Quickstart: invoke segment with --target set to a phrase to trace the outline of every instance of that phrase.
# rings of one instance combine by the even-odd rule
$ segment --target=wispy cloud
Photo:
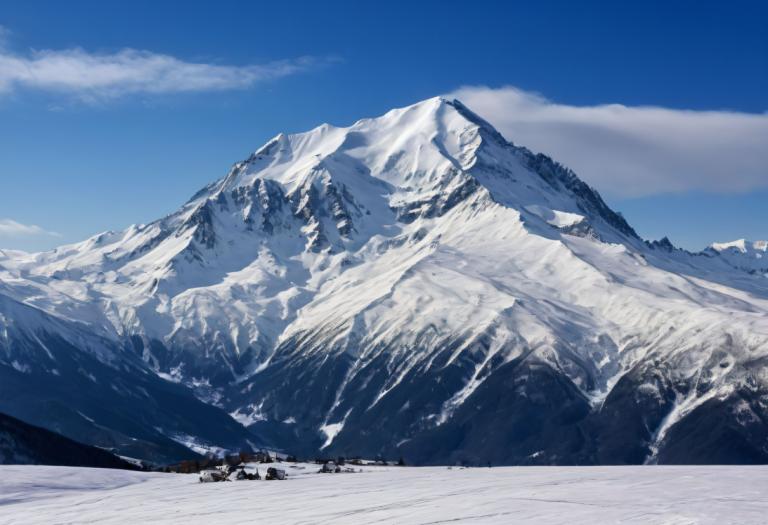
[[[515,88],[464,87],[451,94],[497,127],[507,139],[536,151],[545,153],[576,171],[579,176],[605,193],[617,197],[631,197],[682,191],[739,192],[768,188],[768,113],[754,114],[726,111],[695,111],[650,107],[631,107],[615,104],[591,106],[575,106],[559,104],[538,95]]]
[[[19,237],[42,236],[48,236],[61,237],[59,233],[48,231],[36,225],[29,225],[20,223],[11,219],[0,219],[0,237]]]
[[[135,49],[125,49],[112,53],[94,53],[78,48],[59,50],[37,50],[26,53],[14,53],[2,44],[8,33],[0,26],[0,92],[28,88],[69,94],[85,100],[108,99],[136,93],[155,94],[231,90],[248,88],[258,83],[298,73],[333,60],[307,57],[265,63],[238,66],[186,61],[173,56]]]

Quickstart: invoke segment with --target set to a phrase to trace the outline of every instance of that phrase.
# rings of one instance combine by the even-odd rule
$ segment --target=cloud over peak
[[[451,94],[493,124],[509,140],[538,152],[542,152],[573,169],[579,176],[611,197],[636,197],[654,194],[689,191],[726,192],[743,192],[768,188],[768,114],[754,114],[726,111],[696,111],[649,107],[633,107],[616,104],[589,106],[574,106],[556,103],[538,95],[512,87],[494,88],[472,86],[461,88]]]

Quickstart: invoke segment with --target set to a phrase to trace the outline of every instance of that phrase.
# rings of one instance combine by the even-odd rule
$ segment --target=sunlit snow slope
[[[343,128],[324,125],[303,134],[277,136],[220,179],[200,191],[177,212],[148,225],[136,226],[44,253],[0,255],[0,294],[106,341],[140,361],[144,370],[194,389],[198,397],[221,408],[275,446],[306,453],[404,455],[415,462],[594,463],[693,462],[765,462],[768,458],[768,279],[753,267],[736,263],[731,249],[714,247],[698,255],[675,249],[668,241],[646,243],[575,174],[546,157],[515,146],[459,102],[436,98]],[[8,374],[54,373],[45,355],[18,348],[14,342],[18,329],[34,335],[53,330],[10,320],[0,326],[0,367]]]

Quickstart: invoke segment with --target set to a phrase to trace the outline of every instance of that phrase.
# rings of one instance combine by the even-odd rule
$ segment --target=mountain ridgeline
[[[268,445],[302,455],[402,456],[417,464],[473,463],[528,464],[755,463],[768,462],[768,286],[765,242],[722,244],[696,254],[677,249],[667,241],[648,243],[588,185],[556,161],[513,144],[459,102],[436,97],[345,128],[323,125],[305,133],[277,136],[165,218],[42,253],[0,253],[0,410],[125,455],[162,461],[209,451]]]
[[[0,413],[0,465],[7,464],[37,464],[138,470],[139,467],[114,455],[108,451],[76,442],[45,429],[27,424],[22,421]]]

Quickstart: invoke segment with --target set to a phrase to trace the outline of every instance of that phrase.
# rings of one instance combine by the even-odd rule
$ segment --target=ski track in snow
[[[284,482],[240,482],[199,484],[196,475],[127,472],[118,470],[37,466],[0,466],[0,524],[155,523],[228,523],[259,522],[289,524],[352,524],[395,523],[401,524],[486,523],[588,524],[605,523],[700,524],[764,524],[768,515],[768,466],[593,467],[551,467],[450,469],[443,467],[364,467],[364,473],[316,475],[317,465],[306,464],[287,468],[290,478]]]

